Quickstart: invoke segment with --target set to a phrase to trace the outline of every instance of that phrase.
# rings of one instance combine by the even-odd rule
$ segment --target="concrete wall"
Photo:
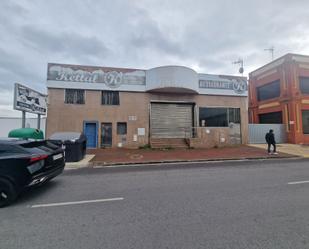
[[[230,129],[227,127],[220,128],[208,127],[201,127],[197,129],[197,137],[195,138],[191,138],[187,140],[188,143],[190,148],[204,148],[225,147],[231,145],[235,145],[231,142],[230,137]]]
[[[22,127],[22,118],[14,117],[0,117],[0,137],[7,137],[9,132],[14,129],[17,129]],[[37,128],[37,119],[35,118],[26,118],[26,127],[35,128]],[[41,130],[45,133],[46,118],[44,117],[45,118],[41,118]]]
[[[98,133],[99,137],[99,146],[101,143],[101,122],[113,122],[113,146],[116,147],[119,142],[124,142],[122,146],[129,147],[137,147],[149,143],[149,129],[150,105],[151,101],[162,101],[187,102],[196,103],[196,107],[232,107],[241,109],[241,125],[242,143],[247,143],[248,139],[248,120],[247,97],[216,96],[189,94],[146,93],[128,92],[120,92],[120,105],[116,106],[101,105],[101,91],[85,90],[85,105],[64,104],[64,89],[57,89],[49,88],[48,93],[49,99],[47,125],[47,136],[57,131],[83,131],[83,121],[99,121],[99,129]],[[117,135],[117,122],[127,122],[127,135]],[[134,135],[137,135],[138,128],[145,128],[145,136],[137,136],[137,141],[133,141]],[[195,123],[197,126],[198,114],[197,112]]]

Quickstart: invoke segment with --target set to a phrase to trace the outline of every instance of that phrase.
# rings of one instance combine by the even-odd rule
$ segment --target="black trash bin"
[[[86,153],[86,137],[83,133],[77,132],[56,132],[50,136],[49,141],[60,146],[62,146],[65,150],[65,161],[68,162],[75,162],[79,161],[83,159]]]

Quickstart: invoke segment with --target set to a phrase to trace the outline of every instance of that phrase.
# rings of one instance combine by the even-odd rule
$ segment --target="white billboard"
[[[47,107],[47,96],[32,89],[17,83],[15,83],[14,102],[14,109],[17,110],[34,113],[37,114],[46,115]]]

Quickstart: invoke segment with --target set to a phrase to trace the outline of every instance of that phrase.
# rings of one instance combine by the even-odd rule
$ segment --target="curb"
[[[211,162],[215,162],[236,161],[253,161],[266,160],[287,159],[302,159],[302,157],[298,156],[282,157],[274,156],[268,157],[270,156],[266,157],[245,158],[230,158],[202,159],[182,160],[171,160],[153,161],[133,162],[126,162],[108,163],[101,161],[89,162],[88,167],[91,168],[98,168],[98,167],[102,168],[110,166],[123,166],[146,165],[153,165],[167,163],[192,163],[196,162],[199,163],[206,162],[204,163]]]
[[[67,166],[67,164],[64,168],[64,170],[73,170],[77,169],[88,168],[86,167],[90,168],[90,163],[81,165],[73,166]]]

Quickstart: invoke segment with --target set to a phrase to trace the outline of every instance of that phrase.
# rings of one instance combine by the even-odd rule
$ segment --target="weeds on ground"
[[[152,149],[150,145],[151,144],[146,144],[142,146],[139,146],[139,149],[150,150]]]
[[[145,144],[147,145],[139,146],[140,151],[141,150],[146,150],[161,151],[165,151],[174,150],[175,148],[168,146],[169,147],[159,148],[152,148],[150,144]]]

